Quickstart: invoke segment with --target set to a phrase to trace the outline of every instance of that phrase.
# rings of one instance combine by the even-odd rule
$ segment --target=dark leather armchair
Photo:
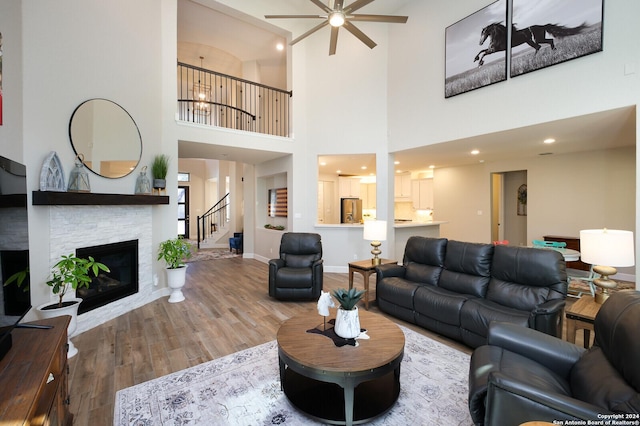
[[[323,287],[323,267],[321,238],[319,234],[311,233],[295,233],[290,232],[282,234],[280,249],[280,258],[269,260],[269,296],[279,299],[298,300],[306,299],[310,300],[319,298]]]
[[[472,419],[476,425],[517,425],[529,421],[605,420],[604,416],[614,413],[640,413],[640,341],[637,330],[640,319],[640,291],[620,291],[615,293],[604,303],[595,319],[595,344],[588,350],[534,330],[507,323],[492,323],[489,328],[488,345],[477,348],[471,358],[469,378],[469,406]],[[609,417],[609,419],[625,419],[625,417]]]

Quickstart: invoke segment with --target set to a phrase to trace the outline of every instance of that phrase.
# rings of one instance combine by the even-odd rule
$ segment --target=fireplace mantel
[[[169,196],[165,195],[143,195],[121,194],[90,193],[72,192],[39,191],[32,191],[32,202],[34,206],[59,205],[158,205],[169,204]]]

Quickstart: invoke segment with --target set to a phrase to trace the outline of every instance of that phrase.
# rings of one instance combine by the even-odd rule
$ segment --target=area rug
[[[220,259],[224,259],[238,257],[242,256],[226,249],[201,249],[199,250],[193,250],[192,255],[188,258],[184,259],[187,263],[192,262],[209,260]]]
[[[116,395],[114,421],[115,426],[136,425],[240,425],[244,426],[273,425],[320,425],[292,406],[280,388],[276,340],[243,351],[118,391]],[[409,424],[449,426],[472,425],[467,406],[469,355],[465,354],[401,326],[406,338],[405,352],[401,367],[401,391],[397,402],[389,412],[368,424],[405,426]]]

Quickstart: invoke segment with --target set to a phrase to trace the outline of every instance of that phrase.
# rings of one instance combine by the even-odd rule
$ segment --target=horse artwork
[[[498,0],[449,26],[445,30],[445,99],[453,96],[493,84],[507,80],[507,53],[504,46],[507,46],[507,31],[500,32],[500,27],[485,28],[483,42],[489,39],[489,46],[477,54],[477,60],[482,62],[484,66],[480,67],[472,60],[477,51],[475,43],[468,41],[471,36],[474,40],[478,32],[490,22],[507,22],[507,0]],[[494,53],[491,57],[483,60],[484,56]]]
[[[549,44],[552,50],[557,50],[553,38],[547,38],[545,34],[549,34],[553,37],[560,38],[579,34],[585,30],[586,25],[582,24],[576,27],[569,27],[553,24],[548,24],[544,25],[534,25],[521,29],[517,29],[515,25],[512,25],[511,41],[511,48],[516,47],[526,43],[534,49],[536,55],[541,48],[541,43]],[[480,66],[484,65],[484,57],[489,54],[506,50],[506,27],[500,23],[492,23],[482,29],[479,45],[483,45],[489,37],[490,41],[488,48],[479,51],[474,60]]]

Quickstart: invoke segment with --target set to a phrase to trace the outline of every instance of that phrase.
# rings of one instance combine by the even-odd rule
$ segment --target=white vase
[[[63,302],[73,302],[72,304],[59,308],[43,309],[46,307],[58,304],[56,303],[48,302],[37,307],[36,310],[37,314],[40,319],[47,319],[67,315],[71,316],[71,320],[68,326],[67,332],[68,342],[68,350],[67,357],[71,358],[77,354],[78,350],[71,341],[71,338],[77,329],[77,314],[79,306],[83,299],[79,298],[65,298]]]
[[[180,302],[185,300],[182,290],[186,280],[186,271],[188,264],[178,268],[171,269],[167,268],[167,282],[168,286],[171,290],[171,294],[167,302],[174,303]]]
[[[347,338],[356,338],[360,333],[360,323],[359,321],[358,306],[351,310],[345,310],[340,307],[337,310],[334,328],[335,333],[340,337]]]

